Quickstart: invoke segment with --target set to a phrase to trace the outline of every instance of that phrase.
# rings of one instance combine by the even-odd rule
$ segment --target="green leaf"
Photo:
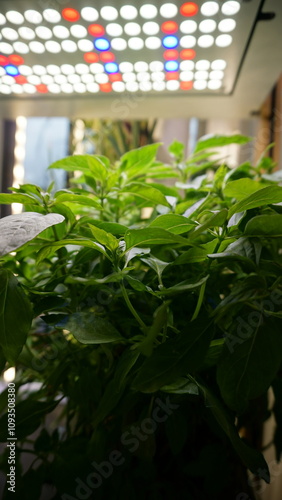
[[[216,211],[209,219],[199,226],[191,233],[189,234],[189,238],[192,239],[196,238],[196,237],[207,229],[209,229],[215,227],[221,227],[227,219],[228,213],[227,209],[224,209],[220,211]]]
[[[271,204],[278,203],[282,202],[282,187],[274,185],[272,185],[264,188],[241,200],[229,209],[229,217],[238,212]]]
[[[159,280],[161,280],[161,277],[164,270],[170,263],[171,262],[165,262],[160,260],[155,257],[147,257],[145,258],[141,258],[142,261],[150,267],[157,273]]]
[[[199,388],[203,392],[207,406],[224,432],[228,437],[233,447],[247,468],[252,472],[262,478],[268,483],[270,482],[270,476],[268,466],[262,454],[256,450],[248,446],[239,436],[233,422],[231,417],[220,401],[213,395],[209,389],[198,383]]]
[[[88,218],[88,224],[91,224],[102,229],[108,233],[111,233],[112,235],[119,236],[123,236],[128,229],[128,227],[119,223],[109,222],[98,221],[90,218]]]
[[[117,238],[110,233],[109,233],[98,227],[92,226],[94,225],[89,224],[90,229],[95,239],[101,244],[113,252],[114,251],[118,248],[119,244],[119,242]]]
[[[243,178],[234,181],[230,181],[225,187],[223,191],[224,192],[224,196],[234,198],[240,200],[252,194],[265,187],[263,183],[255,181],[249,178]]]
[[[187,281],[180,282],[176,285],[169,288],[163,288],[159,291],[154,292],[157,295],[161,295],[167,296],[174,295],[180,293],[186,292],[188,290],[193,290],[201,286],[206,282],[209,277],[209,275],[208,275],[196,282],[192,283],[191,282],[190,280],[185,280]]]
[[[20,214],[10,215],[1,219],[0,222],[0,232],[1,236],[0,249],[0,256],[5,255],[19,248],[26,243],[30,241],[47,228],[60,223],[64,221],[65,217],[59,214],[52,213],[44,215],[34,212],[25,212]]]
[[[187,394],[199,396],[199,392],[198,385],[186,378],[182,377],[170,384],[164,386],[159,389],[163,392],[165,392],[175,394]]]
[[[116,329],[107,319],[97,316],[90,312],[82,312],[78,313],[75,313],[69,316],[66,323],[59,324],[60,327],[67,330],[80,342],[84,344],[98,344],[115,342],[124,340]]]
[[[251,219],[247,224],[245,228],[245,234],[249,236],[263,236],[282,237],[282,215],[276,215],[274,214],[270,216],[266,215],[257,216]]]
[[[39,204],[39,201],[35,198],[27,194],[19,194],[11,193],[5,194],[1,193],[0,196],[0,204],[7,204],[9,205],[13,203],[20,203],[24,205],[37,204]]]
[[[26,341],[27,335],[30,329],[33,315],[30,302],[20,287],[18,281],[11,271],[4,269],[0,269],[0,346],[2,347],[3,353],[9,363],[14,364],[22,349]]]
[[[159,227],[167,230],[175,234],[181,234],[189,231],[195,226],[195,222],[190,220],[185,217],[181,215],[173,214],[167,214],[159,216],[150,223],[149,227]]]
[[[175,235],[170,232],[160,228],[148,228],[144,229],[128,230],[126,234],[125,233],[126,251],[127,251],[136,246],[149,245],[171,244],[186,245],[190,245],[189,241],[179,235]]]
[[[158,307],[154,314],[153,324],[148,328],[146,337],[138,346],[138,350],[142,352],[146,356],[151,356],[153,349],[154,343],[158,336],[161,332],[163,328],[167,323],[168,311],[168,304],[164,302],[160,307]]]
[[[267,391],[280,367],[282,358],[282,338],[280,330],[273,319],[269,319],[258,327],[253,326],[259,322],[262,322],[262,314],[256,312],[250,315],[250,321],[238,324],[238,331],[236,336],[228,337],[225,344],[221,359],[218,366],[217,379],[223,399],[230,408],[242,412],[246,409],[249,400],[258,397]]]
[[[94,242],[89,239],[65,239],[65,240],[54,242],[45,246],[38,252],[37,257],[37,263],[39,263],[50,255],[51,252],[70,245],[86,247],[97,250],[98,251],[107,257],[108,257],[107,253],[102,245]]]
[[[119,192],[133,195],[156,205],[159,204],[170,207],[170,205],[163,194],[157,189],[147,184],[135,182],[131,182],[133,183],[128,184],[121,190]]]
[[[155,160],[157,151],[160,145],[160,143],[149,145],[136,149],[130,151],[124,154],[121,158],[121,170],[125,170],[127,174],[128,178],[132,178],[135,174],[146,172]]]
[[[93,177],[103,183],[107,179],[108,171],[103,161],[98,156],[84,155],[74,155],[55,162],[49,166],[49,169],[61,169],[73,172],[78,170],[90,175],[92,174]]]
[[[172,383],[178,379],[179,377],[195,370],[200,366],[203,361],[212,337],[212,329],[209,321],[206,318],[197,319],[192,323],[188,324],[186,332],[179,334],[174,338],[170,339],[155,349],[151,357],[144,362],[137,376],[133,382],[134,389],[147,393],[155,392],[164,386]]]
[[[184,158],[184,151],[185,149],[184,144],[176,140],[174,140],[169,147],[168,150],[176,159],[178,161],[182,161]]]
[[[209,242],[198,247],[191,248],[177,257],[173,263],[171,264],[176,265],[180,265],[184,264],[191,263],[201,262],[207,259],[209,254],[213,252],[217,244],[217,239],[216,239]]]
[[[199,140],[195,147],[194,154],[205,149],[221,147],[232,144],[245,144],[253,140],[252,138],[237,134],[229,136],[217,135],[209,136],[205,136]]]
[[[30,399],[25,400],[21,401],[16,405],[16,435],[18,440],[22,440],[33,433],[37,429],[41,423],[42,419],[49,413],[55,409],[59,402],[60,401],[49,401],[43,402]],[[4,414],[0,419],[0,442],[6,442],[7,438],[7,424],[8,414]]]
[[[98,198],[94,198],[89,192],[89,196],[85,196],[77,194],[71,193],[65,193],[59,192],[62,193],[57,196],[56,195],[55,203],[65,203],[63,202],[74,203],[79,205],[83,205],[95,208],[98,210],[102,210],[102,206],[99,202]]]

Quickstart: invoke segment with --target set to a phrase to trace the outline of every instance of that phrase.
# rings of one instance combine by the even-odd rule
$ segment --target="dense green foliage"
[[[5,245],[0,246],[0,355],[1,369],[16,364],[17,416],[17,493],[13,496],[22,500],[38,500],[43,483],[55,486],[53,499],[69,500],[85,498],[118,500],[171,499],[201,500],[235,498],[242,493],[252,499],[247,470],[269,482],[268,467],[260,451],[260,440],[249,429],[260,429],[268,415],[267,392],[271,385],[277,398],[273,411],[277,420],[277,431],[274,437],[278,461],[281,453],[281,379],[282,343],[281,329],[282,307],[282,197],[281,176],[269,159],[263,157],[256,166],[246,163],[233,170],[218,160],[212,148],[232,143],[245,144],[250,139],[241,136],[215,137],[199,141],[192,156],[185,161],[182,144],[175,142],[170,147],[174,165],[169,166],[156,161],[157,143],[128,152],[113,166],[105,156],[73,156],[57,162],[49,168],[61,168],[70,173],[70,189],[44,192],[39,187],[27,184],[0,196],[0,203],[22,203],[29,213],[2,219],[1,234],[5,234]],[[5,391],[0,397],[1,422],[0,433],[2,443],[7,439],[7,395]],[[33,466],[21,473],[20,457],[33,435]],[[1,470],[8,471],[6,450],[1,457]],[[27,392],[25,383],[40,382],[35,391]],[[43,418],[49,413],[52,421],[40,427]],[[170,185],[161,182],[171,178]]]

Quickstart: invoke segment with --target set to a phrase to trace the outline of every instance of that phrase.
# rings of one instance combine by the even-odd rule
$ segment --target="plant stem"
[[[121,290],[125,301],[128,307],[128,308],[139,324],[141,328],[141,329],[145,331],[147,327],[146,326],[142,319],[140,317],[135,309],[132,304],[130,300],[124,285],[122,281],[121,283]]]

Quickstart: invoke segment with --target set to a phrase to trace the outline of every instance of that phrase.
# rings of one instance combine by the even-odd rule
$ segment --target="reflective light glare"
[[[206,16],[212,16],[216,14],[219,10],[219,6],[217,2],[213,1],[208,1],[204,3],[201,8],[201,13]]]
[[[146,92],[150,91],[152,89],[152,85],[151,82],[147,81],[142,81],[141,83],[140,81],[139,87],[141,91]]]
[[[57,74],[59,75],[55,75],[54,80],[56,83],[61,84],[67,83],[67,77],[65,75]]]
[[[81,25],[72,25],[70,29],[71,35],[77,38],[83,38],[87,36],[87,31],[85,27]]]
[[[166,85],[164,81],[154,81],[152,85],[153,89],[153,90],[158,91],[163,91],[165,89]]]
[[[176,5],[172,3],[165,3],[167,4],[163,4],[160,8],[160,15],[165,18],[172,18],[176,16],[178,11],[178,9]]]
[[[155,72],[159,72],[163,70],[164,66],[163,62],[159,61],[152,61],[149,65],[149,67],[150,71]]]
[[[20,65],[19,68],[20,73],[25,76],[31,75],[32,73],[32,68],[30,66],[24,65]],[[48,67],[47,68],[48,70]]]
[[[80,93],[85,93],[86,91],[86,86],[82,83],[78,83],[73,85],[75,86],[73,87],[75,92]]]
[[[61,86],[61,91],[65,93],[69,93],[68,94],[73,92],[73,88],[71,84],[67,83],[66,83],[62,85]]]
[[[139,87],[138,83],[136,82],[130,82],[126,83],[126,90],[128,90],[130,92],[134,92],[138,91]]]
[[[6,14],[6,19],[7,17],[8,21],[14,24],[21,24],[24,22],[24,18],[22,14],[16,11],[8,11]]]
[[[131,72],[133,71],[133,64],[129,62],[121,62],[119,66],[119,68],[122,73]]]
[[[222,6],[222,13],[225,15],[234,15],[238,13],[240,9],[240,3],[237,1],[230,1],[232,0],[225,2]]]
[[[111,45],[112,49],[119,51],[122,51],[126,49],[127,45],[127,43],[125,39],[121,38],[114,38],[113,40],[112,38]]]
[[[199,30],[204,33],[210,33],[216,30],[217,25],[215,21],[211,19],[210,19],[202,21],[199,25]]]
[[[113,82],[112,85],[112,89],[116,92],[123,92],[125,89],[125,84],[122,82]]]
[[[87,91],[93,93],[99,92],[99,85],[95,83],[90,83],[86,85]]]
[[[197,70],[208,70],[210,67],[210,62],[207,60],[201,60],[197,61],[195,66]]]
[[[61,45],[63,50],[69,53],[72,53],[76,51],[77,50],[77,46],[76,43],[70,40],[64,40]]]
[[[9,44],[4,42],[0,42],[0,52],[4,54],[11,54],[13,53],[13,49],[12,45]],[[18,49],[17,52],[19,52]],[[16,41],[15,43],[17,43]],[[15,44],[14,45],[15,47]]]
[[[6,94],[10,94],[12,92],[11,87],[10,87],[6,85],[0,85],[0,93]]]
[[[88,26],[88,31],[92,36],[96,37],[100,37],[104,35],[105,34],[105,30],[103,26],[99,24],[92,24]]]
[[[104,70],[103,65],[99,63],[94,63],[90,65],[90,71],[95,74],[100,73],[102,73]]]
[[[96,82],[100,84],[104,84],[108,83],[109,79],[107,75],[104,73],[100,73],[95,76],[95,78]]]
[[[164,73],[160,71],[156,71],[151,74],[151,77],[152,81],[156,81],[159,82],[164,80],[165,79],[165,75]]]
[[[105,51],[109,49],[110,48],[110,44],[108,40],[104,38],[98,38],[94,41],[94,45],[97,50],[101,51]]]
[[[86,7],[81,10],[81,15],[83,19],[89,22],[93,22],[97,20],[99,16],[98,12],[95,8],[91,7]]]
[[[65,64],[61,65],[61,70],[63,74],[68,75],[73,74],[75,71],[74,66],[73,66],[69,64]]]
[[[15,42],[13,45],[15,51],[21,54],[27,54],[29,52],[29,48],[28,45],[22,42]],[[0,50],[1,52],[1,47]],[[3,53],[3,50],[2,51]]]
[[[145,19],[152,19],[156,17],[158,12],[156,6],[152,4],[144,4],[140,9],[140,15]]]
[[[3,28],[1,32],[3,37],[9,40],[13,41],[18,39],[18,35],[17,31],[11,28]]]
[[[179,63],[176,61],[167,61],[164,66],[166,71],[177,71],[179,67]]]
[[[220,22],[218,26],[219,31],[224,32],[230,32],[234,30],[236,26],[236,21],[233,19],[225,19],[221,21]]]
[[[177,32],[178,30],[178,24],[174,21],[164,21],[166,22],[162,23],[161,28],[162,32],[166,34],[173,34]]]
[[[41,42],[33,41],[29,43],[29,47],[32,52],[39,54],[41,54],[45,52],[45,48],[43,44]]]
[[[5,66],[5,68],[7,75],[14,76],[15,76],[19,75],[19,71],[17,67],[12,65],[9,65]]]
[[[204,80],[196,80],[194,83],[194,88],[197,90],[202,90],[206,89],[207,85],[207,82]]]
[[[134,68],[136,72],[147,72],[149,68],[148,63],[144,61],[139,61],[134,64]]]
[[[195,37],[190,35],[186,35],[180,39],[180,45],[184,48],[191,48],[195,46],[196,44],[196,39]]]
[[[121,17],[126,20],[132,20],[136,18],[138,14],[137,8],[131,5],[125,5],[121,7],[120,12]]]
[[[34,75],[30,75],[32,76],[28,76],[27,79],[28,83],[35,85],[39,85],[41,83],[41,79],[38,76]]]
[[[141,28],[139,24],[134,22],[130,22],[126,24],[125,23],[124,29],[125,33],[130,36],[135,36],[140,34],[141,30]]]
[[[155,50],[161,47],[161,42],[160,38],[152,36],[153,37],[148,37],[145,41],[145,45],[148,49]]]
[[[220,80],[212,80],[208,82],[208,88],[212,90],[218,90],[222,85],[222,81]]]
[[[67,79],[69,83],[73,84],[78,83],[80,83],[81,79],[81,77],[79,75],[75,74],[70,74],[72,75],[68,75]]]
[[[160,30],[160,28],[158,24],[153,21],[148,21],[148,22],[143,24],[142,28],[146,36],[147,35],[157,35],[157,34]]]
[[[0,13],[0,25],[2,25],[6,23],[6,20],[4,15]]]
[[[163,45],[164,47],[169,49],[170,48],[174,48],[178,46],[178,39],[177,37],[172,35],[169,35],[163,38]]]
[[[196,71],[195,75],[195,79],[198,80],[207,80],[209,75],[207,71]]]
[[[71,22],[75,22],[79,20],[80,16],[79,12],[77,10],[70,8],[64,8],[62,12],[62,17],[67,21]]]
[[[123,76],[124,83],[125,82],[132,82],[136,81],[136,74],[131,72],[129,73],[125,73]]]
[[[174,91],[178,90],[180,86],[180,85],[179,81],[175,80],[171,80],[166,82],[166,86],[167,90]]]
[[[93,44],[90,40],[86,39],[83,39],[78,41],[78,48],[83,52],[88,52],[92,50],[93,48]]]
[[[82,75],[83,74],[89,73],[89,66],[88,66],[85,64],[76,64],[75,67],[75,69],[77,73]]]
[[[34,10],[28,10],[24,12],[24,16],[27,21],[33,24],[40,24],[42,21],[42,15],[38,12]]]
[[[214,37],[210,35],[203,35],[199,37],[198,41],[198,45],[203,48],[207,48],[212,46],[214,42]]]
[[[55,75],[60,74],[60,70],[59,66],[51,64],[49,65],[47,65],[47,70],[48,74],[53,75]]]
[[[52,23],[57,23],[61,20],[61,16],[59,12],[54,9],[45,9],[43,12],[43,16],[46,21]]]
[[[34,94],[36,91],[36,87],[34,85],[27,83],[23,85],[24,92],[31,94]]]
[[[180,31],[185,34],[190,34],[194,33],[197,29],[197,24],[195,21],[191,20],[184,20],[180,25]]]
[[[123,31],[123,29],[121,25],[117,23],[109,23],[106,27],[106,31],[108,35],[114,37],[118,37],[122,35]]]
[[[53,78],[49,75],[43,75],[41,78],[42,83],[46,85],[52,84],[53,82]]]
[[[211,64],[211,69],[214,70],[224,70],[226,68],[227,64],[225,60],[221,59],[216,59],[218,60],[214,60]]]
[[[70,33],[68,29],[64,26],[62,26],[58,25],[53,28],[53,32],[56,37],[61,39],[65,39],[69,37]]]
[[[231,35],[225,34],[224,35],[220,35],[217,37],[215,42],[218,47],[226,47],[230,45],[231,45],[232,41],[233,40]]]
[[[31,28],[27,27],[20,27],[18,31],[20,36],[25,39],[28,40],[33,40],[35,37],[35,33]]]
[[[40,26],[35,28],[35,31],[38,37],[44,39],[44,40],[48,40],[48,39],[52,38],[52,32],[49,28],[42,26]]]
[[[105,64],[105,71],[108,73],[116,73],[120,70],[119,69],[117,64],[113,62],[110,62]]]
[[[194,75],[192,71],[184,71],[180,73],[180,80],[183,81],[189,81],[193,80]]]
[[[211,71],[209,77],[212,80],[219,80],[223,79],[224,75],[224,72],[219,70],[213,70],[215,71]]]
[[[116,8],[109,6],[104,6],[103,8],[102,6],[100,13],[102,18],[108,21],[112,21],[116,19],[118,16],[118,12]]]
[[[44,75],[46,74],[46,70],[44,66],[38,65],[34,65],[32,68],[33,72],[37,75],[42,76],[40,75]]]
[[[143,82],[150,81],[150,74],[147,72],[141,72],[137,74],[137,79],[139,82]]]
[[[193,2],[187,2],[183,4],[182,5],[180,8],[180,12],[183,16],[187,16],[188,17],[193,16],[197,14],[199,9],[197,4]]]
[[[0,67],[0,76],[4,76],[6,74],[4,68],[2,67]]]
[[[8,369],[3,373],[3,377],[5,381],[6,382],[8,383],[13,381],[15,378],[15,367],[12,367]]]
[[[87,83],[92,83],[94,80],[94,76],[90,74],[83,74],[81,77],[81,81],[86,84]]]
[[[142,38],[137,37],[133,37],[128,40],[128,47],[133,50],[141,50],[144,46],[144,42]]]
[[[49,84],[48,87],[49,92],[56,94],[60,93],[60,89],[59,85],[55,84]]]
[[[180,62],[180,69],[184,71],[189,71],[193,70],[195,65],[193,61],[187,60]]]
[[[2,77],[2,83],[9,85],[12,85],[14,83],[14,79],[13,77],[9,75],[6,75]]]

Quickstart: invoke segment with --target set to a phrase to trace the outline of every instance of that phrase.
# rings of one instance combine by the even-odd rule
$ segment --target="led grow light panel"
[[[261,0],[242,1],[230,0],[184,2],[125,4],[121,2],[108,3],[84,1],[52,2],[52,8],[45,8],[44,1],[31,2],[23,0],[0,1],[0,97],[61,96],[89,96],[105,94],[144,92],[156,94],[230,94],[233,90],[260,6]]]

